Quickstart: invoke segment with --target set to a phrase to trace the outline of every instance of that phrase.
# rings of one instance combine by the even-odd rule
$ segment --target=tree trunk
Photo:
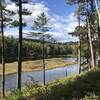
[[[43,56],[43,84],[45,85],[46,84],[45,75],[45,52],[44,54],[45,49],[44,51],[45,47],[44,47],[45,45],[44,41],[45,43],[44,38],[44,32],[43,34],[43,42],[42,40],[43,48],[42,52]]]
[[[79,75],[81,72],[81,34],[79,34],[79,46],[78,53],[78,57],[79,69]],[[80,15],[79,14],[78,23],[79,25],[78,25],[80,29]]]
[[[79,69],[79,75],[81,72],[81,39],[79,35],[79,47],[78,54],[79,58],[78,56]]]
[[[93,47],[92,38],[90,26],[89,14],[88,7],[88,0],[87,0],[86,4],[87,2],[87,20],[88,30],[88,34],[90,46],[91,56],[91,62],[93,69],[95,66],[94,53]]]
[[[98,4],[98,0],[95,0],[96,10],[98,15],[99,21],[99,27],[100,25],[100,14]]]
[[[4,25],[3,20],[4,22],[3,17],[3,0],[1,2],[1,28],[2,42],[2,61],[3,73],[2,77],[3,81],[2,86],[3,97],[5,97],[5,49],[4,36]]]
[[[88,52],[88,56],[87,60],[88,68],[91,69],[91,65],[90,60],[91,56],[89,46],[89,41],[88,32],[87,35],[87,45],[88,49],[87,47]],[[88,25],[87,24],[87,26],[88,26]]]
[[[98,20],[98,30],[97,28],[98,34],[98,50],[99,56],[98,57],[100,58],[100,27],[99,18]],[[100,67],[100,60],[99,58],[98,61],[98,67]]]
[[[18,80],[17,87],[20,91],[21,89],[21,79],[22,65],[22,2],[23,1],[19,0],[19,36],[18,49]]]
[[[96,11],[98,15],[98,21],[97,19],[98,23],[98,46],[99,50],[98,51],[100,55],[100,14],[98,4],[98,0],[95,0],[96,10]],[[100,60],[98,60],[98,67],[100,67]],[[100,56],[99,55],[99,57],[100,57]]]
[[[78,55],[78,59],[79,71],[79,75],[81,72],[81,34],[79,32],[79,42]],[[79,10],[78,12],[78,17],[77,15],[78,22],[78,26],[80,30],[80,12]],[[79,9],[79,5],[80,6],[78,2],[78,11]]]
[[[91,62],[93,69],[95,66],[94,54],[93,47],[92,38],[90,28],[90,23],[88,21],[88,33],[90,46],[91,56]]]

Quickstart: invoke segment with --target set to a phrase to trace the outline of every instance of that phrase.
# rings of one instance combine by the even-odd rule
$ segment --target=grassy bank
[[[46,59],[46,71],[48,69],[59,68],[57,67],[62,67],[72,64],[74,64],[74,62],[67,62],[62,59],[64,58],[49,58],[51,59]],[[22,71],[26,72],[27,71],[37,71],[42,70],[42,60],[37,60],[31,61],[33,60],[29,61],[23,61],[22,67]],[[17,62],[14,62],[10,63],[6,63],[6,74],[16,73],[17,71]],[[2,74],[2,65],[0,65],[0,74]]]
[[[100,69],[95,69],[88,72],[84,73],[83,74],[72,77],[60,79],[61,80],[56,80],[56,81],[45,86],[28,85],[24,88],[22,92],[18,91],[18,90],[13,92],[7,96],[8,97],[4,100],[100,100]]]

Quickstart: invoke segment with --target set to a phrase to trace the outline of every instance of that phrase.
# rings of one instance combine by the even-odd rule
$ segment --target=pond
[[[70,76],[74,74],[78,74],[78,65],[76,64],[72,64],[74,65],[70,65],[65,67],[60,66],[62,67],[58,68],[57,68],[49,70],[46,71],[46,83],[51,82],[56,79],[62,78],[68,76]],[[43,84],[43,79],[42,75],[43,77],[43,72],[41,71],[38,71],[34,72],[22,72],[22,87],[25,86],[26,82],[28,82],[34,79],[38,84]],[[15,74],[6,75],[6,84],[5,82],[6,87],[6,91],[14,90],[16,87],[16,85],[17,73],[13,73]],[[68,61],[75,62],[76,60],[76,58],[64,58],[64,60],[68,62]],[[2,87],[2,80],[1,82],[2,78],[1,76],[0,79],[0,90]]]

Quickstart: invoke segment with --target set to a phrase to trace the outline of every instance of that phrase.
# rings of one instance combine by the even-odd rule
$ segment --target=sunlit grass
[[[61,67],[67,66],[68,65],[76,63],[74,62],[68,62],[64,60],[62,59],[64,58],[53,58],[49,59],[46,59],[45,63],[46,65],[46,70],[49,69],[51,69]],[[23,61],[22,66],[22,71],[37,71],[42,70],[42,60],[32,60],[34,61],[30,60],[32,61]],[[14,62],[10,63],[6,63],[6,74],[14,73],[17,72],[17,62]],[[0,74],[2,74],[2,66],[0,63]]]

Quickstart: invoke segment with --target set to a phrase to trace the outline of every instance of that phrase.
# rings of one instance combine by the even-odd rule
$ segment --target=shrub
[[[79,100],[100,100],[100,96],[96,96],[95,94],[91,94],[90,96],[86,96],[83,98]]]

